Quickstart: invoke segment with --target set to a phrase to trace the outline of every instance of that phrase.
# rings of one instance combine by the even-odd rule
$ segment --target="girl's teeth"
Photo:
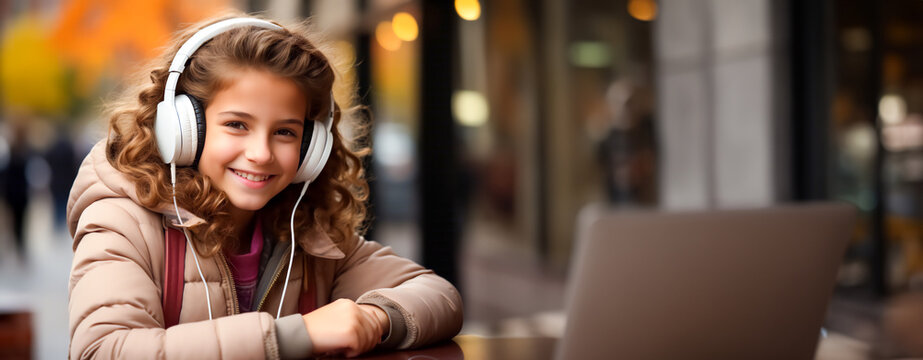
[[[237,171],[235,171],[236,174],[251,181],[255,181],[258,182],[263,181],[269,178],[269,176],[268,175],[260,176],[244,173]]]

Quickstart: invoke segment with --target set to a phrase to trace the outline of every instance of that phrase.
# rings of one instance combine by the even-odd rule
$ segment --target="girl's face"
[[[206,122],[206,137],[198,168],[201,173],[211,179],[216,186],[227,193],[233,207],[247,215],[263,207],[269,200],[291,183],[297,171],[307,107],[306,96],[293,81],[260,70],[248,69],[236,75],[230,85],[215,94],[205,110]]]

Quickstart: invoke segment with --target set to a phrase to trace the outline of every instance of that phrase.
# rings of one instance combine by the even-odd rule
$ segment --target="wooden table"
[[[507,337],[499,338],[468,335],[458,335],[450,341],[436,344],[425,348],[405,351],[373,352],[359,357],[357,359],[390,360],[459,360],[463,359],[486,360],[549,360],[554,358],[554,349],[557,339],[549,337]]]

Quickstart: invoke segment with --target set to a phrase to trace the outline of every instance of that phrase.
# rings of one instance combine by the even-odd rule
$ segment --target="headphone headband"
[[[272,29],[282,29],[281,26],[265,20],[253,18],[233,18],[214,23],[205,27],[197,32],[181,46],[175,55],[169,68],[169,74],[165,89],[164,100],[170,100],[174,97],[179,75],[185,68],[187,62],[194,52],[200,48],[205,43],[220,34],[235,28],[251,26]]]
[[[186,62],[196,50],[209,40],[222,33],[230,30],[236,28],[251,26],[272,29],[282,29],[281,26],[265,20],[253,18],[232,18],[211,24],[200,30],[184,43],[177,52],[169,68],[169,72],[183,72]]]

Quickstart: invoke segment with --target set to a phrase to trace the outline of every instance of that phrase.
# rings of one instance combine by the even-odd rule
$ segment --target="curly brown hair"
[[[241,69],[262,70],[294,81],[306,95],[308,106],[307,121],[323,121],[329,112],[330,96],[337,93],[332,133],[334,141],[330,157],[323,170],[309,188],[296,213],[296,233],[306,235],[315,227],[327,232],[338,245],[363,232],[368,188],[362,166],[362,159],[370,150],[353,139],[365,139],[366,125],[358,125],[358,116],[366,113],[361,106],[349,106],[355,99],[355,87],[338,80],[336,64],[316,44],[323,44],[307,21],[280,30],[251,27],[238,28],[224,32],[207,42],[195,52],[179,79],[176,92],[192,95],[207,107],[214,94],[232,83],[230,75]],[[161,56],[144,68],[118,99],[108,104],[109,132],[107,152],[109,162],[135,184],[141,205],[153,209],[172,202],[169,165],[164,163],[157,149],[154,128],[157,104],[162,100],[170,62],[181,45],[197,31],[208,25],[240,14],[234,14],[205,21],[188,28],[174,37]],[[193,167],[177,168],[176,199],[179,206],[208,221],[191,229],[197,249],[206,256],[214,255],[227,246],[235,246],[239,240],[232,232],[235,227],[229,215],[230,203],[227,195]],[[259,212],[267,229],[281,241],[290,238],[289,217],[302,185],[294,184],[288,186],[267,203]],[[351,139],[345,139],[337,126],[344,121],[349,121]]]

